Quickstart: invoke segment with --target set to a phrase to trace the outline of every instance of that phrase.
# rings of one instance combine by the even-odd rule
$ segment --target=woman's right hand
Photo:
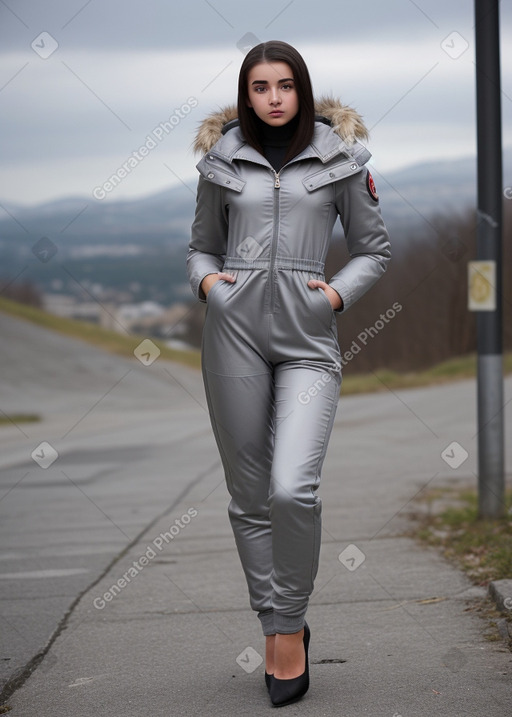
[[[205,295],[207,297],[210,290],[215,283],[220,280],[224,280],[232,283],[236,281],[235,277],[229,274],[222,272],[215,273],[209,274],[205,276],[201,283],[201,288]]]

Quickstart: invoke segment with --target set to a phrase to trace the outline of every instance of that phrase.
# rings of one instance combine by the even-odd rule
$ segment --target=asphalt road
[[[226,513],[228,496],[211,432],[199,373],[159,359],[147,366],[136,359],[117,358],[83,343],[0,314],[2,337],[1,410],[8,415],[26,411],[42,414],[43,421],[0,428],[0,580],[2,681],[6,684],[33,662],[35,669],[7,701],[14,715],[25,717],[100,715],[251,715],[267,713],[270,705],[263,683],[263,639],[257,618],[249,608],[247,592]],[[441,387],[342,398],[322,478],[323,528],[321,563],[308,613],[311,630],[312,687],[304,700],[288,710],[296,714],[408,717],[442,715],[502,717],[512,711],[511,654],[502,643],[485,640],[486,624],[476,610],[485,590],[477,588],[436,553],[403,536],[414,497],[428,487],[476,482],[475,386],[472,380]],[[505,419],[510,446],[512,381],[507,378]]]

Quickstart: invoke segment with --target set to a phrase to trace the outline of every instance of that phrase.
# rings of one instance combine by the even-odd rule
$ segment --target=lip
[[[278,110],[276,110],[269,113],[270,116],[282,116],[284,113],[285,112]]]

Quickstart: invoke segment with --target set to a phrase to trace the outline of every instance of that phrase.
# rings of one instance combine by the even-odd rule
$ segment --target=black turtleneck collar
[[[271,126],[256,116],[256,121],[260,140],[264,153],[264,155],[277,172],[283,165],[285,156],[294,134],[298,126],[298,114],[294,118],[284,125],[280,126]]]
[[[273,126],[256,117],[258,132],[262,141],[262,144],[267,144],[271,146],[287,146],[290,142],[298,126],[298,114],[294,118],[284,125],[280,126]]]

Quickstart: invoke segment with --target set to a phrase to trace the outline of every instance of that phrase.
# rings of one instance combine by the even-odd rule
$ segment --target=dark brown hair
[[[295,48],[285,42],[279,41],[267,41],[254,46],[247,54],[240,69],[238,87],[238,116],[242,133],[250,146],[263,153],[259,138],[257,117],[253,109],[248,106],[248,74],[254,66],[261,63],[276,62],[286,62],[292,70],[299,103],[298,120],[298,125],[287,152],[285,162],[294,157],[307,147],[313,137],[315,116],[313,92],[308,69],[302,57]]]

